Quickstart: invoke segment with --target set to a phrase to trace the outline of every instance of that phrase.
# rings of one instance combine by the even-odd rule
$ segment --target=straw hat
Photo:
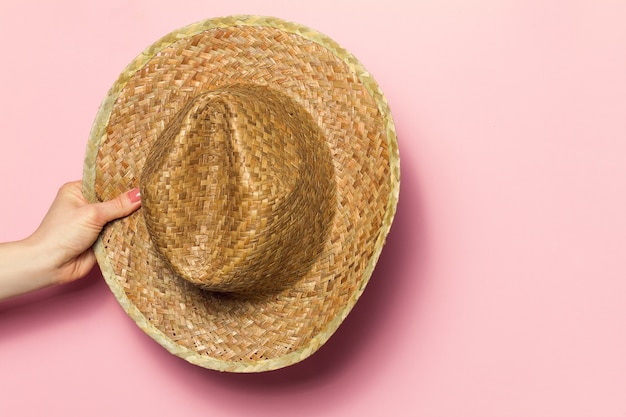
[[[235,372],[258,372],[289,366],[313,354],[335,331],[358,300],[371,275],[394,217],[399,191],[399,159],[395,131],[389,108],[377,84],[357,59],[326,36],[300,25],[268,17],[234,16],[203,21],[172,32],[146,49],[123,71],[100,107],[90,136],[84,170],[84,192],[89,201],[105,201],[130,188],[141,186],[143,209],[108,225],[94,246],[104,278],[119,302],[138,326],[171,353],[205,368]]]

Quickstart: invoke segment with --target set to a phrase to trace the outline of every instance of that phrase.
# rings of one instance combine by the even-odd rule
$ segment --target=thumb
[[[127,216],[138,209],[141,205],[141,197],[139,188],[134,188],[134,189],[119,195],[115,198],[104,202],[96,203],[98,214],[98,219],[102,226],[107,223],[116,219]]]

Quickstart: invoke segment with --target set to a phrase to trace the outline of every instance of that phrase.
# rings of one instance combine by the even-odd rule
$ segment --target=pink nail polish
[[[129,198],[132,203],[136,203],[140,201],[141,201],[141,195],[140,190],[139,188],[135,188],[131,190],[128,193]]]

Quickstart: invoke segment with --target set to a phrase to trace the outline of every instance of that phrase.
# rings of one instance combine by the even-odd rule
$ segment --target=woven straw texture
[[[107,225],[94,247],[105,280],[124,309],[146,333],[172,353],[202,367],[231,372],[259,372],[288,366],[309,357],[332,335],[356,303],[371,276],[395,214],[399,188],[399,158],[395,132],[389,108],[375,81],[353,56],[324,35],[300,25],[271,17],[235,16],[198,22],[169,34],[145,50],[124,70],[99,109],[90,137],[84,169],[84,193],[92,201],[104,201],[141,184],[143,208],[130,216]]]

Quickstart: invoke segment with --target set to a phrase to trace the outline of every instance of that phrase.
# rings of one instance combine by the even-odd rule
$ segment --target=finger
[[[61,186],[58,191],[57,198],[72,204],[81,205],[87,202],[86,201],[83,196],[82,189],[82,181],[71,181],[73,182],[68,182]]]
[[[64,267],[66,269],[60,275],[59,283],[67,283],[85,276],[94,266],[96,262],[96,256],[92,249],[90,248]]]
[[[141,197],[139,188],[135,188],[122,194],[111,200],[95,204],[98,214],[98,223],[102,223],[103,225],[113,220],[129,215],[141,206]]]

